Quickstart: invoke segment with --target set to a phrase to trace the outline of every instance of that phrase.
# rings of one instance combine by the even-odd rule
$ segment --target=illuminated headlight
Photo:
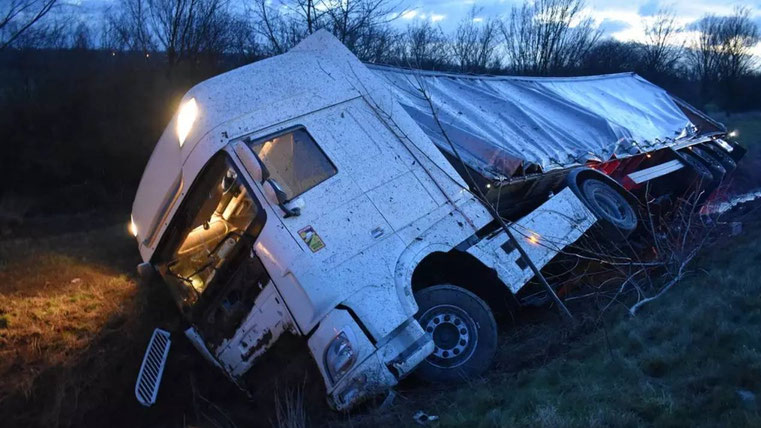
[[[128,229],[131,234],[135,237],[137,237],[138,233],[138,229],[136,224],[135,224],[134,220],[131,215],[129,226],[128,224]]]
[[[180,107],[177,119],[177,133],[179,144],[181,147],[190,132],[198,114],[198,107],[194,98],[191,99],[183,103]]]
[[[325,365],[331,379],[336,382],[351,369],[357,359],[357,352],[353,349],[351,340],[350,339],[353,335],[350,330],[344,330],[332,340],[325,353]]]
[[[732,152],[734,149],[730,144],[725,141],[721,139],[718,139],[714,140],[718,145],[726,151],[728,152]]]

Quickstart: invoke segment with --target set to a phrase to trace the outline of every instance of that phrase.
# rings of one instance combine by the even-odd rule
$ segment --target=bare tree
[[[707,96],[715,83],[721,83],[727,86],[732,87],[740,77],[747,75],[752,70],[754,60],[751,50],[761,39],[757,25],[750,19],[750,10],[746,8],[737,8],[732,16],[724,17],[713,15],[708,15],[702,18],[695,26],[698,34],[689,51],[689,61],[693,70],[703,87],[703,95]]]
[[[106,22],[103,37],[103,45],[115,50],[128,50],[146,53],[155,50],[155,43],[148,25],[149,9],[146,0],[119,0],[117,8],[108,12],[105,20]]]
[[[295,15],[299,16],[305,25],[304,31],[305,29],[306,34],[310,34],[324,26],[323,17],[326,15],[328,6],[326,0],[296,0],[289,3],[285,3],[284,6],[292,11]]]
[[[510,65],[514,72],[522,74],[533,74],[544,75],[561,72],[578,66],[599,40],[601,32],[592,19],[584,14],[584,0],[542,0],[530,1],[526,0],[520,8],[516,7],[512,9],[508,19],[502,22],[501,28]]]
[[[718,80],[718,74],[720,58],[719,48],[717,47],[721,45],[721,19],[713,15],[703,17],[697,24],[696,28],[698,35],[696,39],[693,43],[689,54],[692,69],[704,87],[713,81]]]
[[[727,81],[734,81],[740,77],[748,74],[752,69],[755,63],[751,50],[761,39],[757,25],[750,18],[751,11],[747,8],[735,8],[735,14],[723,20],[721,42],[720,76]]]
[[[396,61],[398,57],[398,48],[399,40],[401,36],[398,31],[393,28],[390,25],[382,24],[367,27],[363,29],[354,41],[352,45],[348,46],[361,60],[373,63],[390,63]]]
[[[28,29],[13,40],[7,47],[17,49],[53,49],[66,48],[67,42],[65,35],[67,35],[66,26],[57,20],[56,21],[46,22],[45,25],[36,25]]]
[[[642,57],[644,50],[640,44],[632,42],[621,42],[611,38],[611,39],[602,40],[595,45],[581,61],[580,69],[583,73],[594,74],[603,74],[610,73],[629,72],[639,68],[643,62]]]
[[[413,24],[408,26],[404,34],[402,35],[401,44],[398,55],[403,64],[422,69],[438,69],[448,64],[450,57],[448,49],[450,43],[440,27],[434,27],[430,21],[425,20],[418,24]]]
[[[166,54],[169,64],[173,65],[182,60],[187,59],[194,61],[202,54],[219,54],[225,49],[227,42],[227,28],[228,20],[226,0],[148,0],[149,20],[153,34]]]
[[[467,15],[459,24],[455,31],[451,46],[453,57],[461,71],[482,73],[491,68],[500,68],[496,52],[498,41],[498,23],[490,18],[486,19],[478,17],[480,10],[473,6]]]
[[[120,0],[118,8],[107,17],[107,27],[104,31],[104,37],[108,38],[103,45],[147,53],[154,50],[160,50],[165,52],[170,67],[182,61],[197,62],[202,55],[218,55],[225,51],[231,43],[230,38],[233,18],[227,8],[227,0]]]
[[[402,11],[401,4],[392,0],[280,0],[276,2],[265,0],[255,0],[250,10],[259,24],[259,32],[268,42],[273,53],[285,52],[303,38],[320,29],[328,30],[361,59],[369,61],[379,61],[386,56],[384,52],[389,49],[395,37],[394,32],[388,25],[391,21],[400,18]]]
[[[265,56],[262,44],[261,44],[254,24],[244,16],[234,16],[229,23],[229,28],[230,36],[228,49],[241,60],[246,63],[254,61]]]
[[[661,9],[656,15],[643,21],[646,39],[645,43],[641,45],[642,53],[642,65],[647,72],[657,75],[673,71],[682,56],[684,48],[684,42],[679,42],[676,37],[682,29],[677,25],[675,12],[670,9]]]
[[[297,16],[289,16],[280,9],[272,6],[270,1],[266,0],[255,0],[248,10],[249,15],[252,15],[255,22],[255,29],[265,40],[267,45],[266,50],[268,54],[274,55],[283,53],[295,45],[304,37],[310,33],[308,31],[315,28],[314,15],[308,20],[305,31],[301,24],[301,20]],[[311,13],[311,5],[308,9]]]
[[[326,5],[325,13],[327,21],[327,28],[345,45],[362,59],[367,60],[372,59],[363,55],[366,47],[375,44],[374,38],[383,33],[386,37],[391,31],[386,27],[390,22],[398,18],[403,12],[400,1],[392,0],[326,0],[324,4]]]
[[[77,50],[86,50],[90,49],[92,45],[91,34],[90,28],[84,22],[80,22],[73,30],[71,35],[70,48]]]
[[[4,0],[0,2],[0,50],[4,49],[11,44],[25,32],[40,22],[44,16],[48,14],[55,5],[58,0]]]

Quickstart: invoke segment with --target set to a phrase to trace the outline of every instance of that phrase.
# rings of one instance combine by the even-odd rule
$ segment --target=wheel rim
[[[478,341],[477,331],[475,321],[464,310],[452,305],[438,305],[427,310],[420,318],[420,323],[432,337],[434,342],[434,352],[426,359],[430,364],[442,368],[453,368],[462,365],[472,356]]]
[[[609,186],[597,180],[590,179],[583,182],[583,190],[589,201],[593,201],[604,214],[612,221],[617,224],[622,224],[629,225],[634,217],[630,204],[619,194]]]

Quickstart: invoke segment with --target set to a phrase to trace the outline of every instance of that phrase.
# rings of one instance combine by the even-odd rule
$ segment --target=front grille
[[[155,403],[166,361],[171,343],[169,332],[157,328],[154,331],[149,343],[139,372],[135,389],[135,394],[138,402],[147,407]]]

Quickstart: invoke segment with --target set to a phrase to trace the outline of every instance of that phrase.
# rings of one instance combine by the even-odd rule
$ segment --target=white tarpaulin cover
[[[522,165],[536,164],[545,171],[584,163],[589,160],[603,161],[658,149],[694,135],[696,127],[668,93],[633,73],[567,78],[547,78],[461,75],[411,70],[370,65],[370,69],[387,81],[398,100],[412,117],[442,150],[451,154],[452,150],[441,131],[454,143],[467,165],[489,178],[509,177]],[[430,95],[442,127],[437,125],[429,104],[420,92],[422,86]],[[693,119],[707,119],[698,112],[679,101]],[[718,131],[722,125],[714,123],[713,130]]]

